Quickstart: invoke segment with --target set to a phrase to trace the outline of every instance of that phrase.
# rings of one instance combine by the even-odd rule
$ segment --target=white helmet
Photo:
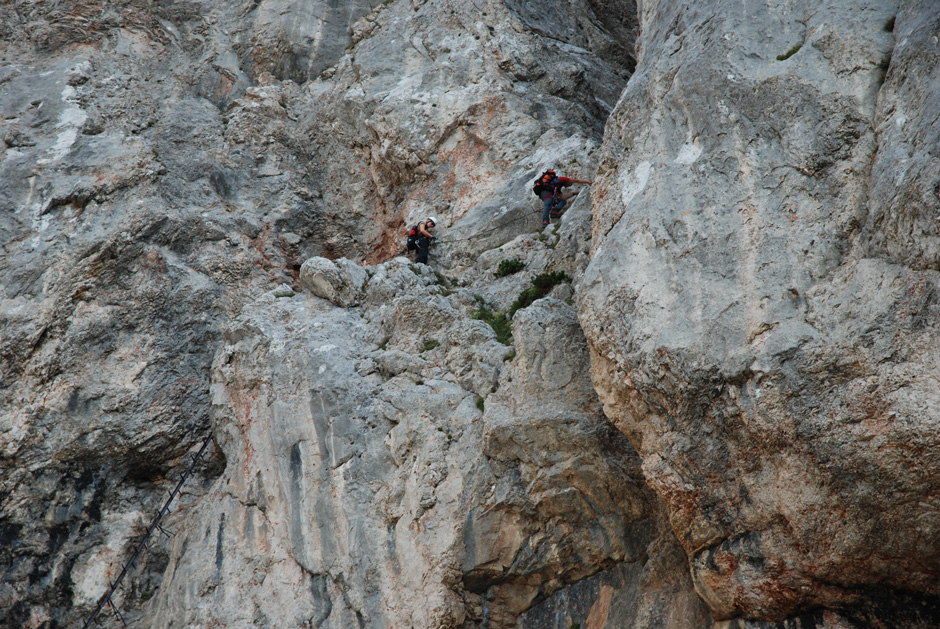
[[[431,222],[436,226],[437,222],[438,222],[435,216],[430,216],[425,220]]]

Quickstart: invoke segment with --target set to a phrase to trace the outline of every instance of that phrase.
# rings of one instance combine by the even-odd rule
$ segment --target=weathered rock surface
[[[940,625],[937,482],[938,362],[938,71],[940,16],[936,0],[731,3],[464,0],[185,2],[12,0],[0,11],[0,625],[41,627],[77,626],[87,617],[206,433],[217,441],[165,524],[175,537],[153,541],[115,600],[131,626],[710,627],[919,627]],[[549,165],[598,185],[575,200],[558,225],[542,231],[530,179]],[[513,317],[511,348],[483,320],[508,311],[537,274],[558,271],[570,278]],[[441,220],[431,268],[399,258],[405,227],[432,213]],[[498,277],[499,263],[514,258],[526,264],[520,273]]]
[[[0,10],[0,376],[3,392],[0,404],[1,624],[77,624],[87,615],[176,479],[181,465],[210,424],[209,368],[227,320],[274,285],[281,296],[300,290],[301,262],[317,255],[388,258],[396,253],[404,220],[434,210],[460,237],[434,256],[474,264],[475,253],[503,243],[537,223],[531,198],[518,192],[532,172],[549,164],[566,164],[587,177],[604,122],[632,68],[631,3],[578,3],[576,20],[559,20],[562,4],[543,11],[522,3],[489,3],[484,16],[476,3],[344,2],[150,3],[129,0],[117,3],[8,2]],[[117,601],[129,621],[147,623],[138,613],[166,569],[166,549],[158,542],[138,565]],[[399,296],[410,270],[393,264],[366,299],[378,304]],[[218,451],[204,477],[189,488],[178,509],[185,514],[226,463]],[[492,388],[497,370],[460,366],[473,391]],[[383,354],[381,368],[406,374],[415,357],[401,350]]]
[[[779,619],[816,608],[842,610],[864,626],[931,626],[940,619],[937,452],[940,416],[939,325],[936,180],[938,15],[936,2],[892,3],[858,1],[819,6],[813,3],[710,3],[706,6],[642,2],[638,67],[608,125],[594,196],[594,256],[579,290],[579,314],[592,350],[592,374],[607,413],[637,446],[648,482],[667,503],[671,523],[690,557],[695,588],[719,618]]]
[[[224,336],[226,345],[213,366],[214,424],[227,464],[225,473],[180,528],[188,532],[175,538],[166,577],[148,612],[157,626],[198,625],[432,627],[509,626],[536,601],[611,566],[630,573],[630,608],[595,626],[643,626],[642,617],[672,617],[674,627],[693,626],[704,610],[685,580],[681,552],[647,561],[657,548],[676,543],[640,473],[633,449],[604,417],[590,381],[587,347],[572,307],[547,297],[515,313],[515,350],[497,341],[489,325],[470,316],[479,304],[466,288],[448,289],[448,281],[401,259],[363,269],[344,260],[335,274],[331,260],[311,259],[302,268],[323,270],[310,293],[278,298],[272,293],[246,309]],[[346,275],[367,277],[359,308],[341,308]],[[676,578],[674,599],[662,599],[663,587],[638,595],[636,582],[664,578]],[[592,606],[558,606],[583,623]],[[529,236],[550,260],[554,251],[534,236]],[[529,273],[511,279],[516,293]],[[389,292],[390,284],[398,295],[391,299],[373,299]],[[522,626],[545,626],[532,615]],[[333,303],[315,296],[334,295]]]

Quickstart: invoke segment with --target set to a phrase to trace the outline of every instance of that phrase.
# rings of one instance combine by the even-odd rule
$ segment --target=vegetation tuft
[[[538,275],[531,280],[533,287],[525,290],[521,292],[509,310],[508,317],[510,320],[517,310],[525,308],[532,304],[535,301],[548,294],[551,290],[555,286],[570,279],[568,275],[563,270],[550,273],[545,273]]]
[[[483,397],[478,396],[475,403],[477,408],[482,412],[484,411],[484,404],[485,402]]]
[[[493,329],[499,342],[506,345],[510,345],[512,341],[511,319],[504,313],[495,313],[483,302],[481,298],[478,298],[479,308],[471,314],[473,319],[484,321]]]
[[[425,341],[422,347],[421,352],[429,351],[439,346],[440,343],[436,340],[431,339]]]
[[[525,268],[525,263],[516,258],[512,258],[501,261],[495,273],[495,277],[504,277],[519,272]]]
[[[790,58],[800,50],[803,44],[797,44],[792,48],[785,53],[777,56],[777,61],[783,61]]]
[[[480,295],[474,295],[479,307],[471,315],[473,319],[484,321],[493,329],[499,342],[506,345],[512,345],[512,318],[517,310],[527,307],[537,300],[547,295],[556,285],[570,280],[569,276],[563,270],[550,273],[545,273],[538,275],[531,280],[533,286],[521,292],[510,308],[508,312],[494,312]],[[506,356],[510,357],[503,360],[510,360],[516,356],[514,351]]]
[[[886,73],[889,69],[892,57],[890,53],[880,61],[878,66],[882,71]]]

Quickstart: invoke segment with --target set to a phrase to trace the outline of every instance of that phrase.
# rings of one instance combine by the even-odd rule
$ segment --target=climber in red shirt
[[[533,190],[543,203],[542,221],[544,227],[550,223],[550,218],[557,218],[567,203],[567,200],[577,195],[579,191],[574,191],[567,193],[562,192],[563,188],[569,187],[573,184],[582,184],[591,185],[590,181],[566,177],[558,177],[554,170],[548,169],[534,183]]]

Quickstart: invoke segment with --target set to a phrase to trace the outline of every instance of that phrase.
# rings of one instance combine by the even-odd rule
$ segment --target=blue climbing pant
[[[550,222],[550,214],[553,212],[558,212],[566,206],[567,200],[560,197],[554,197],[554,195],[549,195],[543,198],[543,209],[542,218],[543,224]]]

